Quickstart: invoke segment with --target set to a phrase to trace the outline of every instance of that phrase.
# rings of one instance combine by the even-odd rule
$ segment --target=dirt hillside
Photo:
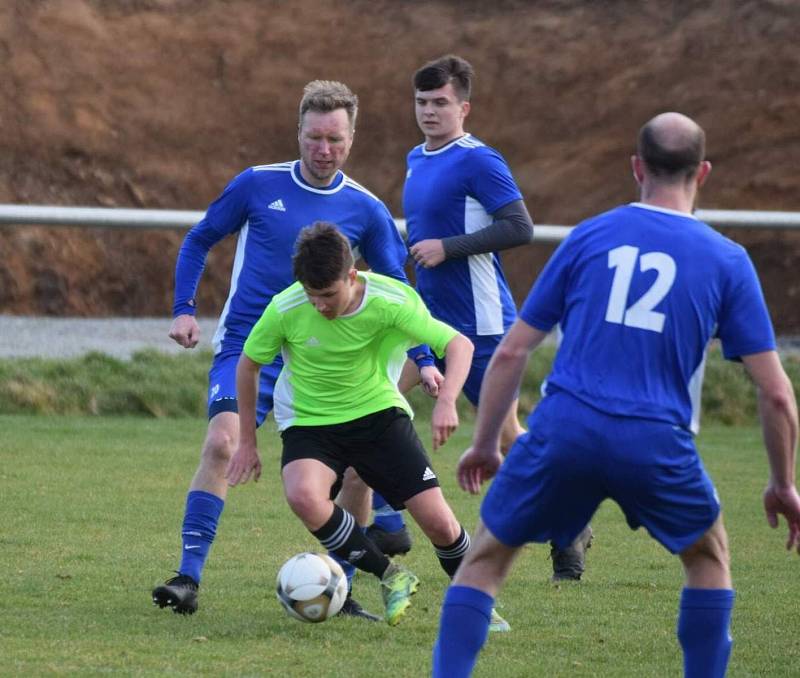
[[[204,209],[232,176],[249,165],[296,157],[296,105],[304,84],[315,77],[345,80],[361,97],[359,128],[347,172],[379,194],[399,216],[405,153],[420,140],[413,119],[410,75],[423,61],[451,50],[473,61],[477,75],[468,129],[506,155],[536,222],[569,224],[635,196],[628,160],[639,124],[661,110],[678,110],[693,116],[707,129],[709,154],[715,168],[700,205],[705,208],[800,210],[800,137],[796,114],[800,107],[800,4],[791,0],[715,1],[704,3],[545,0],[536,2],[350,0],[323,3],[316,0],[115,0],[22,0],[0,3],[0,199],[4,203]],[[0,229],[0,313],[105,316],[170,314],[172,271],[182,232],[22,227]],[[758,267],[778,331],[800,333],[800,232],[728,231],[749,248]],[[198,302],[203,315],[217,314],[226,294],[232,243],[228,242],[211,255]],[[553,248],[539,244],[508,253],[505,258],[516,294],[521,297]]]

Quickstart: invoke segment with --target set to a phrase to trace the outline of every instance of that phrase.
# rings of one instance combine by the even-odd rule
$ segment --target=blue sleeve
[[[725,288],[718,322],[717,335],[722,342],[723,354],[726,359],[734,360],[744,356],[776,349],[776,344],[772,324],[760,284],[752,262],[744,249],[740,248],[739,255],[730,270],[728,282]]]
[[[397,229],[394,220],[383,202],[377,201],[370,226],[366,229],[359,248],[362,256],[370,269],[376,272],[396,279],[406,284],[410,284],[405,272],[405,264],[408,254],[407,249]],[[421,345],[411,348],[407,353],[408,357],[416,363],[418,368],[433,365],[435,361],[428,345]]]
[[[519,313],[519,317],[534,328],[548,332],[561,321],[566,307],[566,300],[574,248],[572,236],[564,240],[538,276]]]
[[[522,195],[505,160],[496,150],[488,147],[481,147],[475,150],[475,158],[470,158],[471,166],[469,185],[469,191],[480,203],[488,214],[493,214],[503,207],[514,201],[522,199]]]
[[[175,284],[173,304],[173,317],[183,314],[195,315],[196,311],[195,296],[198,284],[205,267],[206,258],[211,248],[226,236],[241,229],[247,219],[247,189],[253,172],[249,168],[233,179],[218,198],[210,205],[203,219],[190,230],[185,237],[178,254],[175,271]]]
[[[365,229],[359,248],[361,255],[372,271],[391,277],[408,284],[409,282],[405,272],[405,263],[408,256],[408,251],[386,206],[377,200],[369,227]]]

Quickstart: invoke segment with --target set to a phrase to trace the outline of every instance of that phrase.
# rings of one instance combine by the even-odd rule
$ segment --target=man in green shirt
[[[411,422],[412,409],[395,386],[409,347],[424,343],[447,362],[447,373],[432,414],[433,450],[444,444],[459,423],[455,403],[470,368],[473,344],[451,327],[433,318],[414,289],[385,276],[355,270],[350,244],[332,223],[318,222],[301,231],[292,263],[297,282],[273,298],[247,339],[237,369],[237,394],[241,429],[239,444],[226,473],[231,486],[259,478],[261,470],[256,438],[256,394],[259,369],[282,353],[285,364],[276,384],[273,413],[283,441],[282,478],[289,506],[324,547],[381,579],[386,621],[391,625],[399,623],[419,582],[413,573],[393,563],[362,533],[352,516],[330,500],[347,467],[352,467],[367,484],[382,494],[393,507],[407,509],[434,546],[443,569],[452,578],[471,541],[444,498],[436,475]]]

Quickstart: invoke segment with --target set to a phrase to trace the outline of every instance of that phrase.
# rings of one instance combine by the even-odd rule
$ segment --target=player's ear
[[[462,118],[465,119],[468,115],[471,109],[471,105],[469,101],[463,101],[462,103],[461,101]]]
[[[699,187],[703,185],[707,179],[711,172],[712,166],[710,161],[705,160],[700,163],[697,174],[696,178],[697,186]]]
[[[637,184],[641,185],[644,178],[643,167],[643,163],[641,159],[638,155],[631,155],[631,163],[632,173],[635,180]]]

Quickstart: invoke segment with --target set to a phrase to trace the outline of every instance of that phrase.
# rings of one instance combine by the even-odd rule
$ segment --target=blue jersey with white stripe
[[[546,392],[564,390],[595,408],[611,414],[666,421],[697,432],[699,425],[699,402],[707,347],[714,337],[721,339],[724,356],[729,359],[775,349],[774,333],[756,272],[745,250],[690,215],[633,202],[582,222],[558,248],[536,281],[519,314],[530,325],[547,332],[559,322],[563,338],[545,388]]]
[[[500,154],[468,134],[436,150],[427,151],[423,144],[414,148],[408,155],[403,200],[409,246],[426,239],[440,239],[474,232],[491,224],[493,213],[522,197],[507,165]],[[434,316],[470,336],[503,334],[516,318],[516,309],[497,253],[485,253],[462,258],[449,259],[433,268],[416,267],[417,289]]]
[[[209,249],[227,235],[239,232],[229,292],[213,342],[215,354],[228,349],[240,350],[251,329],[273,296],[293,283],[292,258],[296,237],[302,228],[318,220],[334,222],[349,239],[357,257],[361,256],[374,271],[408,282],[404,270],[407,250],[386,207],[379,199],[340,171],[329,187],[319,188],[310,185],[301,177],[299,161],[250,167],[233,179],[223,192],[209,207],[204,218],[188,232],[178,256],[173,314],[194,313],[194,297]]]

